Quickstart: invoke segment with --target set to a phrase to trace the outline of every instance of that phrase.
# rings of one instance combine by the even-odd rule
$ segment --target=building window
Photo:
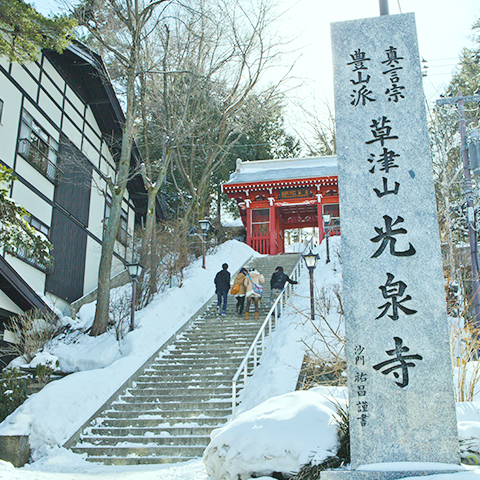
[[[29,113],[23,110],[18,153],[49,179],[53,182],[57,181],[59,170],[57,164],[58,143],[49,135],[41,127],[33,118]]]
[[[44,272],[47,272],[47,267],[37,262],[30,254],[26,249],[20,247],[14,252],[6,249],[10,254],[15,256],[20,259],[29,264]],[[29,214],[23,218],[33,227],[33,228],[42,233],[48,238],[49,236],[50,228],[45,224],[36,218]]]
[[[2,119],[3,107],[4,103],[2,99],[0,99],[0,125],[2,121]]]
[[[331,216],[331,221],[330,225],[332,228],[339,229],[340,225],[339,204],[324,204],[323,207],[323,213],[332,215]]]
[[[28,216],[24,217],[27,222],[34,228],[42,233],[46,236],[48,237],[49,235],[50,227],[49,227],[45,224],[36,218],[31,215],[26,215]]]
[[[128,216],[127,212],[122,209],[121,214],[119,227],[116,238],[122,245],[126,246],[128,242],[128,236],[129,238],[128,229]],[[105,206],[104,227],[104,233],[110,215],[111,201],[111,197],[107,194]]]

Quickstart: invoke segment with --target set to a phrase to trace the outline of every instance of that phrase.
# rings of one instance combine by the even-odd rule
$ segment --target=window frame
[[[40,124],[26,109],[22,109],[20,136],[17,149],[18,153],[36,169],[43,174],[46,178],[55,183],[57,181],[60,170],[57,165],[59,144]]]
[[[27,251],[19,249],[15,252],[10,251],[9,249],[4,249],[7,253],[36,268],[44,273],[48,273],[48,268],[40,264],[28,256]],[[50,227],[36,217],[29,213],[23,217],[24,219],[30,226],[44,235],[49,239],[50,231]]]

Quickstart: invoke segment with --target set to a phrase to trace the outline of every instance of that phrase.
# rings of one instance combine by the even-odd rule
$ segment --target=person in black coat
[[[221,312],[222,315],[226,315],[226,311],[227,303],[228,292],[230,288],[230,274],[228,271],[228,264],[224,263],[222,266],[222,270],[216,274],[214,282],[216,287],[217,301],[217,312]],[[222,306],[222,300],[223,302],[223,309]]]
[[[270,294],[270,305],[274,305],[273,304],[276,298],[282,291],[287,281],[291,284],[298,284],[298,282],[294,280],[290,279],[288,275],[284,273],[282,266],[277,266],[275,271],[272,275],[270,282],[271,289]]]

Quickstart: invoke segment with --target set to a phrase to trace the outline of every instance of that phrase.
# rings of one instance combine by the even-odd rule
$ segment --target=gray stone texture
[[[459,463],[458,439],[438,228],[422,81],[414,14],[404,14],[371,18],[332,24],[337,139],[347,351],[352,468],[367,464],[389,462],[422,462]],[[374,189],[384,192],[384,177],[389,191],[398,183],[398,192],[379,197]],[[387,151],[395,154],[388,169],[379,161]],[[397,357],[413,355],[403,370]],[[385,215],[391,218],[393,233],[388,237]],[[366,54],[363,62],[353,63],[355,52]],[[369,98],[362,99],[358,93],[363,86]],[[393,362],[383,367],[373,368],[388,360]],[[383,244],[386,248],[375,256]],[[390,373],[387,368],[399,366]]]
[[[14,467],[19,468],[28,463],[30,455],[30,448],[28,436],[20,435],[15,436],[0,436],[0,459],[12,463]]]
[[[458,470],[423,470],[397,471],[361,471],[331,470],[329,471],[325,471],[321,473],[321,480],[395,480],[408,477],[424,476],[442,474],[458,473]]]

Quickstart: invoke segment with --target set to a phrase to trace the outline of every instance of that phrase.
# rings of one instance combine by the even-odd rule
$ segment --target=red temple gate
[[[237,168],[230,181],[223,185],[223,192],[230,198],[236,199],[247,236],[247,244],[259,253],[266,254],[276,254],[285,252],[284,239],[286,230],[313,227],[317,227],[320,241],[324,239],[325,231],[321,214],[329,213],[332,217],[330,235],[340,234],[338,187],[336,164],[336,157],[313,157],[305,158],[243,162],[237,159]]]

